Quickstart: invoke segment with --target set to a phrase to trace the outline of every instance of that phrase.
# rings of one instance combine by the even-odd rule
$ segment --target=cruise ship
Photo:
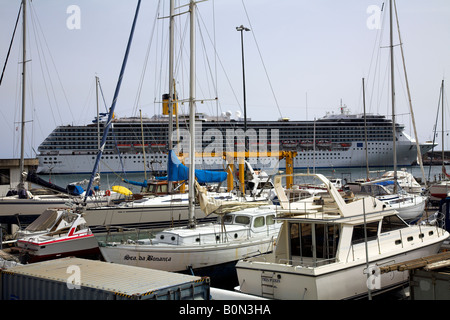
[[[393,162],[393,128],[391,120],[382,115],[350,113],[346,107],[340,107],[339,112],[332,113],[313,121],[292,121],[287,118],[271,121],[257,121],[246,119],[247,148],[251,151],[281,151],[286,150],[297,151],[294,160],[294,169],[366,167],[366,144],[369,167],[391,167]],[[153,172],[157,175],[166,172],[169,131],[168,126],[168,116],[156,115],[150,118],[131,117],[114,119],[100,163],[100,170],[105,173],[120,172],[134,173],[145,172]],[[90,124],[81,126],[68,125],[56,127],[38,148],[38,174],[59,174],[92,173],[98,149],[98,136],[102,134],[105,123],[100,116]],[[200,113],[196,115],[196,140],[197,150],[204,152],[216,152],[214,157],[197,157],[196,167],[201,169],[220,170],[225,168],[225,161],[222,156],[222,151],[243,151],[244,122],[242,118],[232,119],[230,112],[215,117],[211,117]],[[405,126],[397,123],[395,127],[397,158],[397,166],[410,166],[417,160],[416,142],[405,133]],[[178,127],[174,124],[174,149],[189,141],[186,136],[188,132],[188,116],[178,115]],[[251,160],[254,168],[265,170],[269,169],[284,168],[285,162],[276,158],[259,157]],[[420,143],[422,155],[433,147],[432,142]]]

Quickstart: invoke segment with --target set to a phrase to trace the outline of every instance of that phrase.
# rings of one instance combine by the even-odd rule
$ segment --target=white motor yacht
[[[281,176],[275,176],[275,188],[284,212],[284,217],[279,219],[283,223],[275,249],[272,253],[239,260],[236,266],[239,283],[239,290],[243,293],[275,299],[300,300],[346,299],[355,298],[385,290],[401,285],[408,281],[408,271],[381,274],[378,270],[382,266],[427,256],[437,253],[445,239],[449,237],[449,232],[435,226],[410,226],[397,215],[397,211],[375,197],[368,196],[346,203],[335,187],[323,175],[315,175],[321,182],[327,185],[327,193],[318,195],[313,202],[308,198],[290,204],[281,185]]]

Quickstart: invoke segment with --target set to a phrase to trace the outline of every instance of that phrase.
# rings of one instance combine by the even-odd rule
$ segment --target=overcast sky
[[[197,111],[211,114],[240,111],[243,115],[241,38],[235,27],[243,25],[252,30],[244,33],[247,116],[253,120],[276,120],[282,117],[298,120],[321,118],[328,112],[338,112],[341,103],[354,112],[362,113],[362,77],[366,82],[366,111],[391,117],[389,63],[388,4],[372,0],[324,0],[316,1],[294,0],[210,0],[198,4],[197,59],[198,82],[196,96],[205,102],[197,104]],[[34,157],[38,146],[58,124],[89,124],[96,115],[95,76],[99,77],[107,107],[111,105],[137,2],[130,0],[34,0],[28,8],[28,40],[27,65],[26,157]],[[431,140],[438,107],[440,84],[450,71],[450,0],[397,0],[398,15],[414,112],[420,141]],[[168,15],[169,1],[143,0],[127,66],[116,107],[116,116],[139,116],[139,109],[145,117],[160,113],[160,95],[168,90],[167,52],[168,19],[154,19]],[[0,90],[0,158],[20,157],[19,139],[22,30],[19,24]],[[180,98],[188,98],[188,29],[185,14],[176,21],[177,56],[176,83]],[[405,124],[407,133],[414,137],[409,109],[398,36],[395,31],[396,112],[398,122]],[[3,69],[20,5],[20,0],[0,0],[0,62]],[[218,102],[207,102],[217,96]],[[100,112],[106,109],[102,102]]]

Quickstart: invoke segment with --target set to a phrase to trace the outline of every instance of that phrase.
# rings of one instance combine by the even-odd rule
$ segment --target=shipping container
[[[14,267],[1,271],[0,286],[1,284],[0,300],[7,300],[195,300],[210,300],[210,281],[208,277],[199,277],[156,270],[97,261],[70,257]]]
[[[411,300],[450,300],[450,268],[447,267],[440,270],[430,271],[425,270],[421,269],[416,269],[410,270],[410,292]]]

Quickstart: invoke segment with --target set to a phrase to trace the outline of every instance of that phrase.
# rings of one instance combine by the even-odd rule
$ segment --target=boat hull
[[[426,202],[426,198],[421,196],[413,196],[398,204],[394,204],[390,205],[391,208],[397,210],[400,217],[404,220],[409,223],[413,223],[422,217],[425,209]]]
[[[100,250],[105,260],[109,262],[117,263],[141,267],[174,272],[185,272],[189,270],[195,271],[232,262],[236,262],[240,259],[272,251],[276,236],[269,238],[240,241],[233,241],[226,243],[211,245],[185,246],[160,246],[156,245],[149,248],[143,248],[139,246],[132,247],[110,246],[100,246]]]
[[[431,185],[429,189],[429,190],[431,197],[435,198],[442,199],[446,198],[450,192],[450,184],[448,181],[444,181],[444,182],[437,184]]]
[[[368,268],[376,273],[368,278],[366,264],[364,260],[352,264],[342,263],[340,268],[331,269],[325,265],[322,269],[315,267],[315,272],[297,266],[266,263],[253,263],[249,261],[239,261],[236,266],[240,287],[240,291],[248,294],[285,300],[334,300],[359,298],[367,295],[370,287],[373,294],[404,284],[408,281],[408,271],[398,271],[382,274],[376,272],[378,266],[402,262],[435,254],[440,250],[442,242],[388,256],[382,259],[371,260]]]
[[[166,206],[160,205],[140,207],[139,206],[131,207],[113,207],[95,208],[87,210],[82,214],[91,231],[95,234],[101,234],[106,232],[115,231],[119,229],[147,229],[156,230],[187,225],[188,219],[188,205],[187,204]],[[201,211],[200,207],[196,206],[195,214],[199,223],[213,222],[217,220],[217,216],[213,214],[208,217]]]
[[[99,250],[98,243],[93,234],[85,234],[83,235],[78,235],[65,238],[55,239],[44,241],[35,242],[32,238],[25,240],[19,240],[18,243],[19,251],[24,254],[22,262],[28,262],[28,263],[64,257],[70,256],[85,257],[94,256],[92,257],[98,256],[100,252]]]

